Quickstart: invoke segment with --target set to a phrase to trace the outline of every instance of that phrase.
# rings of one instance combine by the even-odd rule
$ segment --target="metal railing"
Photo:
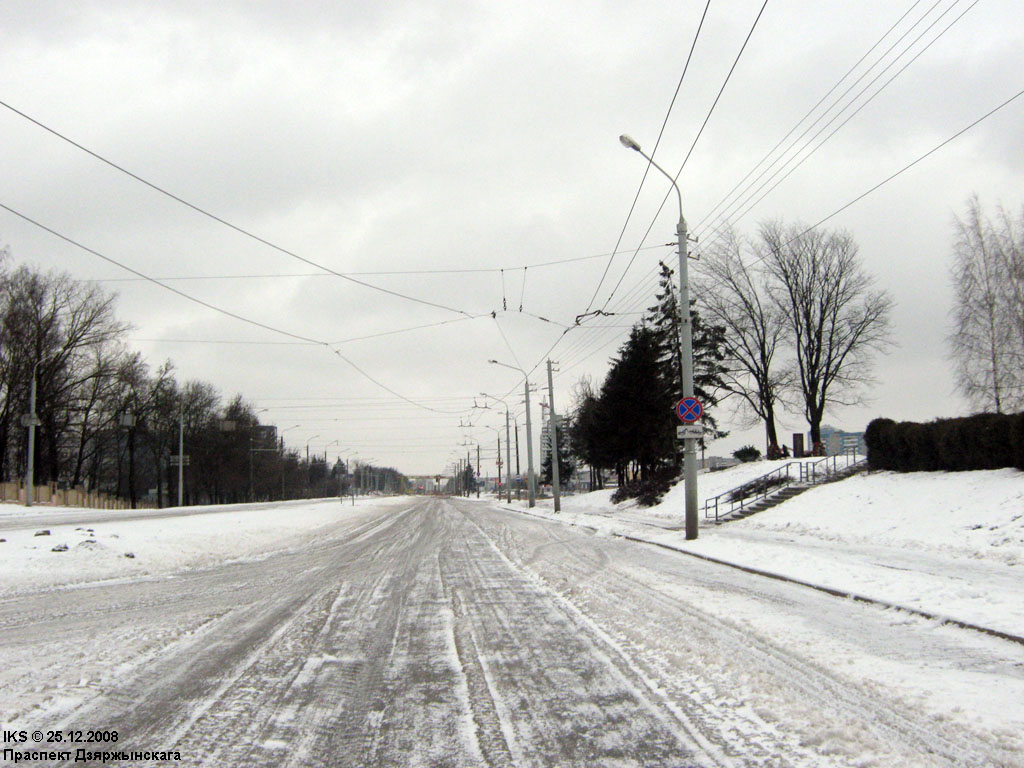
[[[787,487],[796,484],[806,486],[821,484],[837,478],[841,474],[846,473],[866,462],[866,457],[851,453],[829,456],[813,462],[793,461],[706,500],[704,504],[705,519],[709,519],[713,516],[716,523],[741,511],[747,506],[773,495]],[[737,497],[736,493],[749,486],[750,492]]]

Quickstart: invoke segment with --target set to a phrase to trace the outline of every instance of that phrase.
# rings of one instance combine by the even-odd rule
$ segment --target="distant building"
[[[540,438],[541,460],[541,467],[548,460],[551,454],[551,438],[550,419],[545,419],[542,425]]]
[[[864,432],[847,432],[828,425],[822,425],[821,430],[821,439],[826,455],[840,455],[854,452],[865,456],[867,452],[866,444],[864,440]],[[812,447],[810,432],[807,436],[807,445]]]
[[[731,457],[710,456],[705,459],[699,460],[699,468],[713,471],[730,467],[742,463],[738,459]]]

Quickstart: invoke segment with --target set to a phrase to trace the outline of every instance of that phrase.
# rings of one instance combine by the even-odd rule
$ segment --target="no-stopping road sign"
[[[677,415],[681,421],[687,424],[691,424],[700,420],[703,414],[703,404],[695,398],[691,397],[680,399],[675,408]]]

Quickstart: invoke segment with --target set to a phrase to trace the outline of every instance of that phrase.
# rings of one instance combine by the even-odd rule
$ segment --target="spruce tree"
[[[709,427],[708,436],[712,439],[723,437],[728,433],[719,430],[712,411],[718,403],[718,393],[724,389],[725,327],[705,324],[695,308],[696,300],[691,300],[694,395],[704,406],[703,422]],[[660,350],[659,360],[672,384],[674,403],[683,397],[683,375],[680,342],[681,327],[678,306],[678,295],[673,282],[674,271],[664,262],[660,262],[660,276],[656,304],[648,309],[644,320],[654,329]]]

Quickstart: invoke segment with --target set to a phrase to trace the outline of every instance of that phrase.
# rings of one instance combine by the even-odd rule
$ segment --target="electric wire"
[[[681,75],[667,111],[650,157],[654,157],[664,133],[669,118],[685,78],[710,5],[711,0],[707,0],[706,4],[696,31]],[[633,200],[615,245],[592,297],[586,308],[585,313],[590,310],[611,267],[637,203],[650,169],[651,163],[648,163]]]
[[[881,93],[890,84],[966,15],[980,0],[976,0],[964,10],[885,82],[803,157],[796,161],[797,157],[826,130],[895,64],[960,1],[956,0],[891,62],[880,72],[845,106],[827,123],[799,150],[742,203],[746,208],[733,221],[741,220],[766,197],[813,155],[833,136]],[[779,178],[759,197],[751,202],[752,198],[757,195],[782,172],[786,172]],[[722,224],[716,227],[710,227],[712,236],[721,236]],[[706,228],[700,236],[705,237]],[[788,171],[784,169],[792,163]]]
[[[796,131],[826,100],[868,57],[923,0],[915,0],[908,10],[895,22],[889,28],[847,71],[804,115],[761,159],[721,200],[712,207],[695,229],[699,229],[703,223],[712,217],[733,195]],[[755,182],[762,177],[755,177]],[[829,108],[822,113],[827,114]]]
[[[341,273],[291,251],[224,219],[145,179],[84,146],[0,99],[0,105],[87,154],[155,191],[208,218],[276,251],[342,279],[379,292],[416,303],[463,315],[470,315],[466,311],[404,294],[360,280],[345,273]]]
[[[738,64],[764,12],[769,0],[765,0],[762,5],[716,96],[679,169],[674,178],[676,184],[694,150]],[[635,251],[625,269],[603,305],[602,310],[606,308],[615,294],[636,258],[638,251]],[[640,242],[641,247],[645,242],[672,192],[671,187],[666,193],[664,198]]]
[[[426,410],[445,413],[421,404],[395,391],[375,378],[327,342],[284,330],[238,314],[217,306],[179,290],[145,274],[117,260],[103,254],[0,202],[0,208],[69,244],[150,282],[188,301],[239,321],[281,335],[326,348],[367,379],[382,389],[403,400]],[[447,412],[457,414],[464,411]]]
[[[948,25],[945,28],[920,51],[909,61],[891,78],[877,91],[869,98],[874,98],[874,96],[878,94],[885,87],[894,79],[906,69],[912,63],[932,45],[940,38],[956,23],[972,8],[974,7],[978,0],[975,0],[975,3],[974,3],[966,9],[955,19]],[[932,22],[924,31],[913,41],[895,58],[886,68],[882,70],[882,73],[878,73],[880,74],[874,78],[860,93],[863,93],[866,89],[871,87],[870,86],[875,82],[877,82],[878,78],[886,71],[896,62],[912,48],[916,43],[920,41],[923,36],[929,31],[948,13],[956,4],[960,0],[955,0],[955,2],[944,11],[943,12],[938,18],[933,21]],[[925,19],[938,4],[939,3],[935,3],[922,17],[922,18],[917,21],[911,28],[900,37],[894,45],[889,48],[886,52],[879,60],[880,61],[890,52],[892,51],[896,44],[898,44],[901,40],[905,38],[910,31],[914,29],[923,19]],[[869,50],[867,55],[866,53],[864,58],[863,56],[861,59],[851,70],[856,68],[863,59],[869,54],[870,54],[870,51],[877,47],[881,41],[885,39],[885,38],[900,22],[901,21],[909,14],[918,3],[914,3],[908,11],[894,24],[886,34],[882,36],[878,42],[870,49]],[[840,128],[854,116],[858,112],[865,106],[867,102],[866,102],[860,106],[856,112],[855,112],[847,118],[839,128]],[[837,211],[832,214],[824,219],[819,224],[827,220],[832,216],[836,215],[841,211]],[[849,74],[849,71],[844,77],[840,79],[839,83],[837,83],[837,85],[843,81]],[[842,209],[839,210],[845,210],[845,207],[849,207],[848,206],[853,204],[857,200],[854,200]],[[565,366],[565,369],[568,370],[574,365],[570,364]],[[794,129],[799,126],[800,122],[804,122],[802,121],[806,119],[806,115],[794,128]],[[835,132],[834,130],[825,140],[826,140],[832,136]],[[844,97],[841,96],[840,99],[833,103],[833,106]],[[819,133],[815,135],[816,136],[812,138],[812,142],[819,134],[820,136],[820,130]],[[824,96],[823,99],[819,101],[819,105],[826,97],[827,99],[827,93],[825,98]],[[821,144],[820,144],[811,152],[816,151],[817,148],[821,146]],[[847,92],[848,93],[850,89],[846,89],[848,90],[842,95],[845,96]],[[877,65],[877,61],[876,64],[871,67],[868,71],[870,72],[870,69]],[[863,79],[864,74],[857,80]],[[829,126],[833,121],[834,123],[835,118],[832,119],[834,120],[830,121]],[[918,159],[915,163],[920,161],[923,157]],[[801,135],[800,139],[804,135],[806,135],[806,130],[805,133]],[[936,151],[939,147],[936,148],[931,151]],[[763,199],[763,195],[762,197],[756,202],[760,202],[760,199]],[[869,193],[874,190],[870,190],[868,191],[870,192],[864,194],[869,194]],[[956,137],[951,137],[950,141],[951,140]],[[666,195],[666,200],[668,199],[668,195]],[[834,90],[836,86],[835,87],[834,85],[832,90]],[[859,97],[859,93],[858,95],[854,100]],[[825,113],[826,115],[828,110],[827,109]],[[799,141],[799,138],[796,140]],[[824,142],[825,141],[821,142],[823,144]],[[815,121],[815,123],[817,122],[819,121]],[[685,162],[684,160],[684,164],[685,166]],[[882,182],[883,184],[886,182]],[[983,118],[980,119],[984,119],[984,116]],[[812,126],[810,127],[813,127],[813,123]],[[791,130],[790,135],[792,132]],[[771,188],[774,189],[774,187]],[[851,88],[853,87],[852,85]],[[821,119],[820,117],[819,120]],[[784,138],[783,141],[785,140]],[[756,165],[755,168],[756,170]],[[902,169],[905,170],[907,169]],[[771,191],[770,189],[769,192]],[[660,208],[659,211],[660,213]],[[613,293],[614,295],[614,290]],[[605,346],[607,345],[602,345]]]
[[[376,271],[348,271],[344,274],[355,276],[402,276],[468,274],[490,274],[556,266],[609,257],[610,252],[513,266],[477,268],[454,268]],[[332,277],[331,273],[319,272],[306,272],[302,273],[275,273],[220,275],[159,276],[155,278],[165,282],[182,281],[203,281],[259,279],[306,278],[321,278]],[[133,277],[98,278],[93,282],[104,283],[138,282],[140,278]],[[641,250],[648,250],[664,246],[646,246]]]

